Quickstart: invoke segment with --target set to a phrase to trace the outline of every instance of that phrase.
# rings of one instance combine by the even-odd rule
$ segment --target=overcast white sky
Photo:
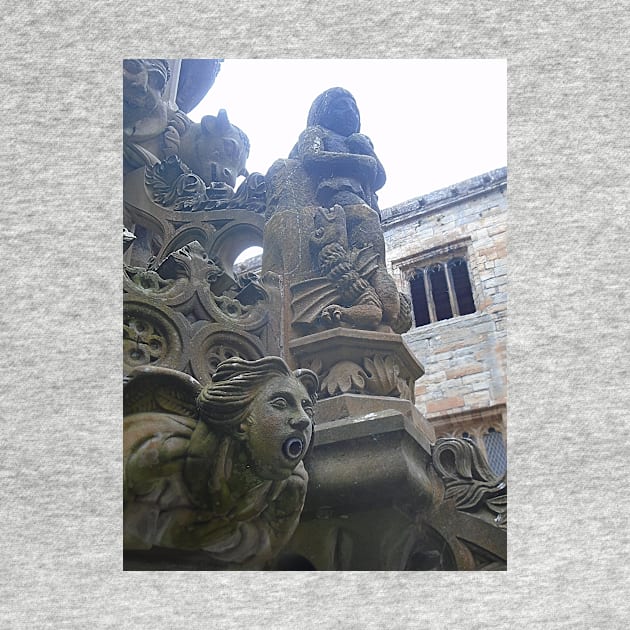
[[[387,173],[387,183],[378,193],[380,207],[385,208],[507,164],[507,64],[504,60],[247,60],[225,59],[213,86],[204,99],[189,115],[196,122],[205,114],[216,114],[220,108],[226,109],[230,120],[249,136],[251,147],[247,167],[250,172],[265,172],[277,158],[286,158],[305,126],[308,110],[315,97],[328,88],[338,86],[348,89],[355,96],[361,115],[361,131],[373,141],[375,150]]]

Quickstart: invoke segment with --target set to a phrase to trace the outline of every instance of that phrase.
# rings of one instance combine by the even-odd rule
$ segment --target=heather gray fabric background
[[[4,8],[2,35],[2,248],[1,475],[0,626],[4,628],[483,628],[627,628],[628,491],[625,481],[628,457],[628,261],[626,250],[628,178],[628,2],[557,2],[495,3],[296,1],[130,3],[41,1]],[[510,480],[509,571],[505,573],[123,573],[121,553],[121,281],[120,277],[121,177],[121,59],[126,56],[319,57],[507,57],[509,72],[510,327],[509,346],[509,470]],[[419,84],[417,98],[431,98]]]

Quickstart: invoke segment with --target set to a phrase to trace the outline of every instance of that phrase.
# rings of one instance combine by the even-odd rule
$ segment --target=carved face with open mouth
[[[260,389],[249,410],[249,416],[244,428],[248,436],[247,445],[257,474],[266,479],[286,479],[303,458],[311,441],[313,430],[313,404],[305,387],[298,379],[279,376],[271,379]]]

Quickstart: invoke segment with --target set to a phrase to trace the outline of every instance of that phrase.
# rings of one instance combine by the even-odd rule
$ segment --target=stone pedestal
[[[309,490],[300,523],[290,542],[270,568],[287,570],[505,570],[506,531],[497,527],[476,513],[466,513],[458,509],[455,502],[445,498],[443,485],[432,465],[433,439],[430,426],[425,432],[419,413],[409,401],[350,395],[344,395],[318,402],[313,452],[304,460],[309,476]],[[362,411],[368,405],[372,412]],[[331,415],[343,416],[331,420]]]

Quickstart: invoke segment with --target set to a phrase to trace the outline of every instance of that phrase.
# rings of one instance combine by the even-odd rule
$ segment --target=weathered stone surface
[[[289,345],[290,352],[297,366],[310,368],[320,376],[320,398],[349,393],[369,393],[373,395],[407,399],[413,401],[413,384],[423,373],[423,367],[405,345],[400,336],[392,333],[337,328],[293,340]]]
[[[253,173],[234,194],[235,178],[244,173],[249,144],[245,134],[229,122],[224,110],[195,124],[173,105],[176,99],[168,97],[171,74],[168,60],[141,60],[125,61],[125,132],[124,141],[126,160],[124,186],[125,266],[124,270],[125,374],[142,365],[173,368],[192,374],[203,384],[208,383],[220,360],[235,357],[253,360],[266,355],[267,294],[254,274],[237,274],[232,270],[235,259],[246,247],[263,244],[264,183]]]
[[[175,94],[172,69],[186,67],[178,61],[145,59],[125,63],[124,291],[125,341],[125,569],[432,570],[505,568],[505,487],[484,462],[482,452],[473,442],[435,442],[435,429],[413,404],[416,392],[422,409],[440,417],[458,410],[470,411],[489,402],[493,366],[484,361],[487,338],[504,335],[505,271],[500,252],[504,235],[492,204],[481,210],[485,223],[477,228],[475,280],[483,283],[486,313],[463,316],[444,338],[412,332],[408,338],[432,366],[415,390],[424,368],[400,335],[411,325],[411,304],[404,294],[404,268],[395,265],[389,275],[376,193],[386,177],[369,138],[360,133],[360,115],[352,95],[340,88],[329,89],[314,101],[305,129],[287,160],[278,160],[265,175],[246,173],[247,139],[222,110],[194,124],[183,112],[198,95]],[[459,188],[444,198],[436,195],[421,214],[422,237],[439,239],[439,229],[448,226],[470,242],[469,223],[476,221],[474,204],[456,217],[447,206],[468,192]],[[235,273],[234,260],[247,246],[264,244],[261,281],[252,272]],[[411,245],[395,225],[409,220],[405,211],[384,213],[392,225],[392,239],[403,249]],[[444,382],[458,386],[447,394],[441,389]],[[235,192],[237,176],[247,177]]]
[[[251,361],[265,355],[264,342],[267,313],[265,306],[266,294],[254,276],[232,278],[219,263],[210,258],[200,243],[193,241],[166,257],[155,269],[124,266],[124,349],[123,362],[125,375],[142,365],[171,368],[188,372],[204,384],[209,381],[219,362],[237,356]]]
[[[385,182],[385,174],[368,137],[359,133],[360,117],[354,98],[342,88],[331,88],[316,98],[309,114],[306,130],[302,133],[288,160],[276,162],[267,175],[267,218],[263,274],[275,274],[280,280],[281,291],[291,294],[290,312],[283,305],[280,312],[281,327],[278,332],[290,338],[334,327],[344,327],[368,330],[386,329],[401,332],[408,329],[411,322],[409,304],[401,299],[394,283],[385,268],[385,250],[375,193]]]
[[[376,193],[385,183],[385,172],[375,153],[371,139],[360,133],[360,114],[354,97],[344,88],[331,88],[318,96],[313,103],[309,112],[306,129],[301,135],[289,158],[300,160],[314,183],[315,195],[319,204],[325,207],[331,207],[335,204],[350,205],[365,203],[378,212]]]
[[[126,59],[123,63],[123,132],[126,168],[133,168],[145,163],[144,153],[160,158],[163,154],[162,139],[170,120],[174,118],[176,110],[169,106],[168,100],[165,96],[165,89],[171,77],[171,70],[166,59]]]
[[[246,175],[245,163],[249,152],[249,141],[246,135],[239,129],[229,122],[226,110],[220,110],[217,116],[204,116],[200,123],[191,124],[181,139],[179,149],[179,156],[193,171],[199,175],[217,198],[229,197],[229,190],[233,193],[233,189],[239,176]]]
[[[301,462],[311,442],[313,409],[318,379],[309,371],[292,372],[280,358],[268,357],[254,362],[232,359],[219,364],[210,383],[204,387],[187,374],[161,368],[143,368],[133,373],[125,388],[124,453],[124,542],[126,550],[148,550],[152,547],[203,552],[211,568],[261,566],[285,544],[295,529],[303,506],[308,477]]]
[[[425,450],[430,451],[430,446],[435,440],[435,433],[433,428],[421,415],[413,404],[408,400],[357,394],[343,394],[330,398],[319,400],[315,410],[314,421],[318,429],[318,445],[328,441],[339,435],[337,431],[338,426],[347,426],[350,436],[363,436],[365,431],[374,426],[373,421],[378,420],[383,414],[394,423],[404,422],[398,428],[405,427],[407,431]],[[368,419],[372,422],[363,422]]]
[[[431,449],[422,446],[412,425],[402,413],[391,409],[315,425],[314,449],[305,460],[309,476],[309,492],[300,524],[288,545],[272,566],[276,568],[329,570],[505,570],[506,532],[489,518],[474,513],[477,504],[458,507],[455,499],[445,500],[445,486],[431,465],[432,458]],[[502,481],[488,476],[488,485],[500,486]],[[472,487],[467,478],[463,486]]]

